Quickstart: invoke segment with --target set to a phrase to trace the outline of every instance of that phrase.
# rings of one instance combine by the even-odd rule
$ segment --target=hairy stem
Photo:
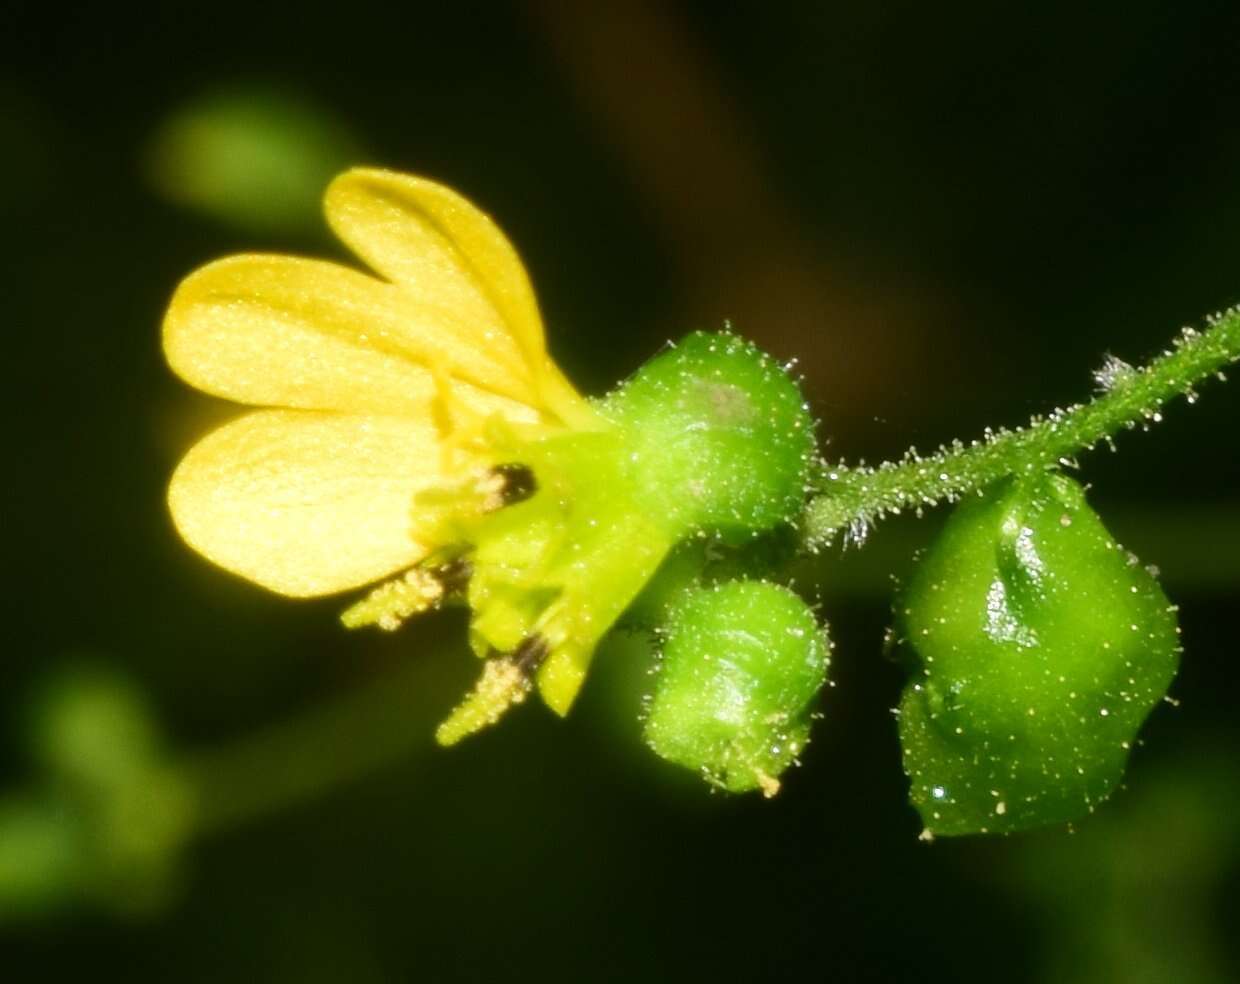
[[[1240,358],[1240,306],[1208,319],[1206,330],[1184,329],[1171,348],[1144,367],[1132,367],[1110,356],[1095,376],[1101,391],[1093,400],[1034,419],[1020,430],[987,431],[984,438],[966,446],[958,442],[926,457],[911,452],[898,462],[887,462],[875,468],[826,467],[807,508],[803,526],[804,543],[811,550],[831,542],[842,530],[849,539],[862,540],[872,523],[886,515],[954,500],[1003,478],[1061,464],[1123,430],[1161,418],[1159,409],[1172,398],[1182,394],[1191,402],[1197,398],[1194,388]]]

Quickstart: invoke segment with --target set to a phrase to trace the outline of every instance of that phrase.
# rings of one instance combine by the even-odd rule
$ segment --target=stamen
[[[349,608],[341,616],[341,621],[348,629],[373,624],[386,631],[394,631],[409,617],[437,606],[444,596],[443,586],[430,570],[415,567],[393,580],[380,585],[370,592],[366,597]]]
[[[524,639],[508,657],[521,672],[527,680],[531,680],[545,660],[549,652],[549,645],[546,639],[540,635],[535,634]]]
[[[437,579],[443,590],[445,597],[454,597],[464,594],[468,588],[473,572],[473,565],[468,555],[462,555],[445,563],[429,569],[433,576]]]
[[[486,660],[482,674],[473,690],[436,731],[436,741],[445,746],[454,744],[463,738],[494,723],[512,706],[523,702],[533,688],[533,677],[549,652],[547,641],[538,635],[525,638],[511,654],[496,654]]]
[[[506,463],[495,466],[490,473],[498,478],[502,483],[499,493],[503,506],[508,506],[531,498],[537,491],[538,485],[533,471],[528,466],[518,463]]]
[[[438,607],[444,600],[462,595],[468,587],[473,565],[467,556],[462,556],[435,567],[414,567],[395,579],[380,585],[342,614],[342,623],[349,629],[373,624],[386,631],[394,631],[410,616]]]

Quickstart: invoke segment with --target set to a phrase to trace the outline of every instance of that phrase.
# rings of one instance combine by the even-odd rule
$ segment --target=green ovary
[[[795,761],[808,740],[813,701],[825,681],[830,647],[806,603],[786,588],[759,581],[732,581],[715,587],[688,591],[674,610],[665,629],[661,670],[645,724],[646,743],[662,758],[699,772],[713,785],[735,792],[761,788],[769,797],[779,789],[778,776]]]
[[[1072,819],[1090,811],[1117,787],[1138,728],[1167,690],[1177,668],[1179,648],[1174,610],[1152,576],[1113,540],[1073,481],[1059,474],[1045,474],[1001,485],[959,507],[922,562],[897,605],[897,625],[915,668],[900,705],[900,728],[905,768],[912,781],[912,799],[929,833],[939,835],[1013,831]]]

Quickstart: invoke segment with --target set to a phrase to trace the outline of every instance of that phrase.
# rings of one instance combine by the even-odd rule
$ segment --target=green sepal
[[[667,526],[677,539],[705,531],[738,544],[760,532],[797,519],[803,507],[808,471],[814,456],[813,423],[797,385],[775,360],[736,334],[696,332],[654,358],[600,404],[601,412],[627,432],[627,445],[624,461],[641,508]]]

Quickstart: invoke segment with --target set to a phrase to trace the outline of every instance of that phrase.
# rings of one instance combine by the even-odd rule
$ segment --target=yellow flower
[[[342,592],[406,572],[346,614],[348,622],[388,626],[462,588],[470,561],[454,543],[477,547],[476,525],[497,507],[531,492],[529,467],[510,463],[513,451],[562,435],[601,433],[607,426],[549,359],[533,290],[514,248],[492,221],[459,195],[427,180],[380,170],[354,169],[334,180],[325,196],[326,215],[334,231],[379,277],[323,261],[272,255],[238,255],[205,266],[184,280],[173,298],[162,329],[165,354],[176,374],[206,393],[261,407],[215,430],[188,452],[173,476],[167,497],[176,526],[187,543],[217,564],[277,592],[300,598]],[[537,622],[537,611],[506,621],[491,577],[487,608],[476,603],[475,646],[485,655],[504,651],[512,656],[489,667],[475,696],[440,739],[452,740],[493,718],[528,689],[528,677],[547,655],[545,639],[494,647]],[[581,665],[551,703],[565,711],[585,670]]]
[[[326,194],[326,217],[339,236],[379,277],[330,263],[279,256],[238,256],[208,265],[187,278],[173,297],[163,328],[168,362],[186,381],[214,395],[263,407],[225,425],[192,448],[173,475],[168,498],[176,526],[190,545],[221,566],[286,596],[323,596],[384,581],[343,614],[345,625],[394,628],[411,615],[451,600],[469,604],[471,647],[486,660],[479,684],[437,732],[446,744],[492,722],[536,686],[547,705],[564,715],[578,694],[596,647],[678,543],[716,538],[735,545],[797,517],[813,448],[812,429],[797,387],[774,361],[732,334],[693,333],[600,401],[587,401],[572,388],[548,356],[533,291],[515,250],[491,221],[458,195],[427,180],[382,171],[354,169],[333,181]]]

